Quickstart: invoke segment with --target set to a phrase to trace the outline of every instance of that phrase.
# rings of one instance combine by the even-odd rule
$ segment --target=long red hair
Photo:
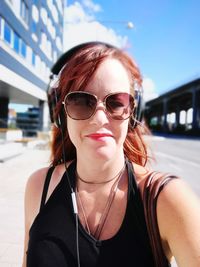
[[[55,109],[55,113],[60,116],[62,124],[62,130],[53,125],[52,128],[51,157],[52,165],[57,165],[63,162],[63,149],[65,150],[66,157],[65,159],[67,162],[76,158],[76,150],[69,137],[67,127],[67,121],[62,102],[66,94],[73,91],[83,90],[90,81],[98,67],[106,58],[113,58],[119,60],[127,71],[130,81],[130,87],[134,96],[135,85],[136,86],[142,87],[142,77],[138,67],[132,58],[123,51],[114,47],[109,47],[103,44],[87,44],[72,55],[60,72],[56,87],[58,97],[58,101]],[[134,128],[132,128],[130,124],[124,144],[124,152],[126,157],[131,161],[143,166],[146,164],[148,157],[147,150],[147,146],[144,140],[144,134],[147,133],[148,129],[139,125]],[[63,132],[64,148],[63,148],[62,134]]]

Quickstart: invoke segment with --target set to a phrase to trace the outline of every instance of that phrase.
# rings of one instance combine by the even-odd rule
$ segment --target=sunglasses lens
[[[67,114],[73,119],[78,120],[84,120],[90,118],[93,114],[96,108],[97,103],[97,99],[93,95],[85,93],[79,92],[74,92],[67,95],[65,101],[65,106]]]
[[[124,120],[130,117],[134,107],[134,100],[132,96],[130,94],[126,93],[115,93],[117,94],[112,94],[108,96],[107,97],[105,101],[106,101],[106,109],[109,114],[113,119],[120,120]]]

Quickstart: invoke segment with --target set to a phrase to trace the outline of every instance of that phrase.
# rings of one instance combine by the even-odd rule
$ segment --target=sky
[[[92,41],[105,41],[126,50],[135,60],[141,71],[143,78],[144,97],[146,102],[147,101],[192,80],[200,77],[200,0],[82,0],[76,1],[70,0],[66,0],[64,19],[64,33],[63,48],[64,52],[73,46],[83,42]],[[27,105],[21,105],[13,104],[15,109],[22,112],[27,110]],[[127,27],[128,23],[134,25],[131,29]]]
[[[142,74],[145,100],[147,101],[194,79],[200,77],[200,0],[156,0],[152,1],[148,0],[85,0],[75,1],[69,0],[66,2],[64,22],[64,40],[63,45],[64,51],[77,44],[88,41],[105,41],[124,49],[134,58]],[[128,22],[134,26],[131,29],[127,27]]]

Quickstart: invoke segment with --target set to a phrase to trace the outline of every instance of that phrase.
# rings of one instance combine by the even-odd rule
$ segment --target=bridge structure
[[[145,104],[144,117],[146,122],[149,127],[153,132],[170,133],[177,134],[196,135],[200,136],[200,77],[193,80],[178,87],[163,94],[156,98],[146,102]]]

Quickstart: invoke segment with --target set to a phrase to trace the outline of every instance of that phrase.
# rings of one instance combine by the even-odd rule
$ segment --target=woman
[[[104,43],[92,42],[74,48],[66,54],[59,67],[60,71],[57,83],[51,91],[50,98],[54,98],[55,106],[53,113],[54,119],[57,123],[52,132],[52,168],[46,167],[35,172],[27,182],[25,198],[25,249],[23,265],[28,267],[33,266],[79,266],[83,267],[104,266],[124,266],[151,267],[155,266],[152,250],[148,234],[141,197],[141,193],[144,189],[145,182],[151,171],[145,167],[149,160],[148,149],[143,139],[145,129],[138,121],[137,94],[142,82],[140,71],[133,60],[121,50]],[[181,179],[171,179],[160,193],[157,203],[157,217],[160,245],[165,257],[164,266],[170,266],[171,259],[174,255],[179,267],[195,267],[200,266],[200,208],[198,199]]]

